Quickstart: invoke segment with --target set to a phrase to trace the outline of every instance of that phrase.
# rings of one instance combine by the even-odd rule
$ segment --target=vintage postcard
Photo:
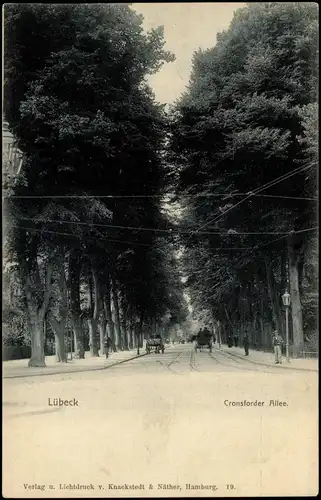
[[[206,2],[131,3],[6,4],[3,9],[3,310],[3,436],[2,493],[5,498],[138,498],[313,496],[318,494],[318,143],[318,4],[311,2],[224,3]]]

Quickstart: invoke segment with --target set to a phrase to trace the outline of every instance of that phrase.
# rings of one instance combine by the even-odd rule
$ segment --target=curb
[[[67,371],[59,371],[52,373],[37,373],[33,374],[13,375],[4,376],[1,378],[5,379],[24,378],[25,378],[41,376],[47,376],[64,374],[77,373],[92,371],[105,370],[115,366],[147,355],[147,353],[143,353],[145,354],[136,355],[132,357],[124,359],[109,365],[101,367],[86,368],[82,369],[78,369]]]
[[[291,366],[290,368],[286,368],[283,366],[277,365],[279,366],[277,366],[273,364],[268,364],[263,362],[255,361],[250,359],[246,359],[246,360],[241,356],[237,354],[229,352],[224,349],[223,348],[223,352],[226,352],[232,356],[234,356],[238,358],[251,363],[278,369],[280,368],[286,370],[291,370],[302,371],[318,373],[318,370],[307,368],[303,368],[295,367]]]

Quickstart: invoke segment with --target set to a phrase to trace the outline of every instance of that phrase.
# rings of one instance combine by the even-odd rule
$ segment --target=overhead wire
[[[33,231],[42,233],[55,234],[59,235],[72,237],[76,238],[80,238],[76,235],[71,233],[66,233],[44,229],[42,229],[30,228],[21,226],[17,226],[13,224],[11,227],[24,230],[27,231],[33,232]],[[116,242],[120,243],[129,244],[133,244],[150,247],[152,247],[155,245],[146,244],[138,242],[121,240],[105,238],[99,238],[91,236],[86,236],[85,238],[81,237],[82,240],[83,239],[90,239],[98,241]]]
[[[202,224],[198,231],[192,231],[192,235],[196,233],[211,223],[214,223],[218,221],[223,218],[225,214],[229,212],[247,200],[252,197],[253,194],[258,194],[259,192],[269,188],[285,180],[312,167],[314,165],[307,165],[309,166],[299,167],[290,172],[279,177],[272,181],[261,186],[257,188],[252,191],[250,191],[246,197],[230,207],[225,211],[219,215],[211,219],[204,224]]]
[[[200,230],[207,226],[209,224],[217,221],[223,218],[225,214],[232,210],[251,197],[256,196],[262,191],[297,174],[304,171],[314,165],[307,165],[309,166],[300,167],[269,182],[247,193],[245,198],[241,200],[217,217],[208,221],[198,229],[181,230],[179,227],[178,232],[186,232],[192,236],[194,234],[218,234],[226,236],[234,235],[277,234],[283,234],[278,240],[288,236],[291,233],[268,232],[238,232],[234,233],[212,232],[201,232]],[[101,196],[75,195],[64,195],[62,196],[11,196],[14,198],[27,198],[29,199],[36,198],[115,198],[119,197],[122,198],[128,197],[129,198],[134,197],[134,198],[155,196],[162,197],[165,195],[105,195]],[[123,226],[83,223],[79,221],[57,221],[52,219],[51,222],[60,223],[68,223],[85,224],[91,226],[104,227],[135,230],[167,232],[173,233],[172,229],[147,228],[139,227]],[[242,193],[232,193],[224,194],[224,196],[232,197]],[[112,241],[124,243],[126,241],[109,239],[106,241]],[[22,218],[22,220],[35,220],[30,218]],[[71,235],[68,233],[60,233],[69,236]],[[276,197],[273,195],[267,195],[265,196]],[[206,196],[205,194],[201,194],[198,196]],[[27,230],[33,230],[31,229],[24,228]],[[136,242],[128,242],[137,244]],[[292,197],[297,199],[299,197]],[[142,245],[146,244],[137,243]],[[45,230],[40,231],[45,232]]]
[[[210,223],[216,222],[224,217],[224,215],[230,211],[234,208],[238,206],[245,201],[253,196],[253,194],[256,194],[277,184],[285,180],[286,180],[296,174],[309,168],[311,168],[311,166],[308,166],[304,167],[300,167],[287,174],[285,174],[266,184],[254,190],[249,192],[247,197],[243,199],[222,213],[218,216],[204,224],[201,228],[205,227]]]
[[[257,247],[255,247],[255,250],[258,250],[266,246],[280,240],[292,235],[299,234],[310,231],[318,230],[318,229],[317,225],[316,227],[303,229],[301,230],[295,231],[291,231],[286,235],[280,237],[268,242],[261,245]]]
[[[17,226],[13,224],[11,227],[27,231],[33,232],[33,231],[42,233],[55,234],[77,238],[80,238],[76,235],[71,233],[66,233],[44,229],[30,228],[21,226]],[[117,242],[125,244],[134,244],[149,247],[153,247],[156,245],[148,244],[140,243],[140,242],[120,240],[107,238],[98,238],[91,236],[80,237],[85,240],[87,239],[91,239],[99,241],[113,242]],[[216,250],[248,250],[249,247],[217,247]]]
[[[33,218],[29,217],[20,217],[19,220],[24,221],[24,220],[33,221],[34,223],[49,222],[60,224],[70,224],[83,225],[91,227],[99,227],[117,229],[126,229],[136,231],[146,231],[168,233],[173,234],[176,230],[178,234],[179,233],[185,233],[189,234],[191,230],[190,228],[184,228],[174,227],[170,229],[152,228],[148,228],[132,226],[127,226],[108,224],[94,223],[78,221],[73,221],[54,219],[46,219],[46,221],[38,221]],[[213,231],[197,232],[197,234],[229,236],[256,235],[286,235],[290,233],[286,232],[277,231],[275,232],[267,232],[263,231],[259,232],[240,232],[234,229],[233,232]]]
[[[4,199],[96,199],[121,199],[162,198],[172,197],[175,198],[190,198],[225,197],[233,197],[248,196],[250,192],[242,193],[227,192],[225,193],[211,193],[189,194],[183,194],[179,195],[174,193],[170,194],[154,195],[17,195],[3,196]],[[283,199],[288,199],[308,201],[318,201],[318,198],[306,197],[299,197],[255,194],[254,193],[250,196],[257,197],[261,197]]]

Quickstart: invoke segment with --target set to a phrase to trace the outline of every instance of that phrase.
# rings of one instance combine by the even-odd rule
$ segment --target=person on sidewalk
[[[235,333],[233,339],[234,337],[234,346],[237,347],[238,347],[239,337],[237,333]]]
[[[229,335],[227,341],[228,346],[229,348],[233,347],[233,340],[231,335]]]
[[[248,356],[249,354],[249,337],[247,332],[245,332],[243,342],[244,349],[245,351],[245,355]]]
[[[278,330],[275,330],[272,338],[273,348],[274,346],[275,362],[277,364],[282,364],[282,350],[281,348],[283,343],[284,343],[283,339],[278,332]]]

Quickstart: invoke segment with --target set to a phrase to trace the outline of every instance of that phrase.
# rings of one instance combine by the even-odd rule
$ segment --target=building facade
[[[8,123],[3,115],[2,120],[2,133],[3,167],[3,174],[5,175],[14,176],[19,175],[21,169],[22,163],[22,155],[21,151],[17,148],[15,139],[11,132],[10,132]]]
[[[17,148],[15,139],[12,133],[10,132],[8,122],[6,121],[4,116],[2,116],[2,151],[3,195],[3,212],[4,216],[3,231],[3,276],[3,301],[6,305],[11,306],[17,293],[18,288],[17,286],[15,273],[13,271],[15,264],[9,261],[6,257],[6,250],[7,232],[10,228],[10,215],[6,208],[6,198],[9,194],[9,191],[15,180],[19,175],[22,165],[22,152]]]

